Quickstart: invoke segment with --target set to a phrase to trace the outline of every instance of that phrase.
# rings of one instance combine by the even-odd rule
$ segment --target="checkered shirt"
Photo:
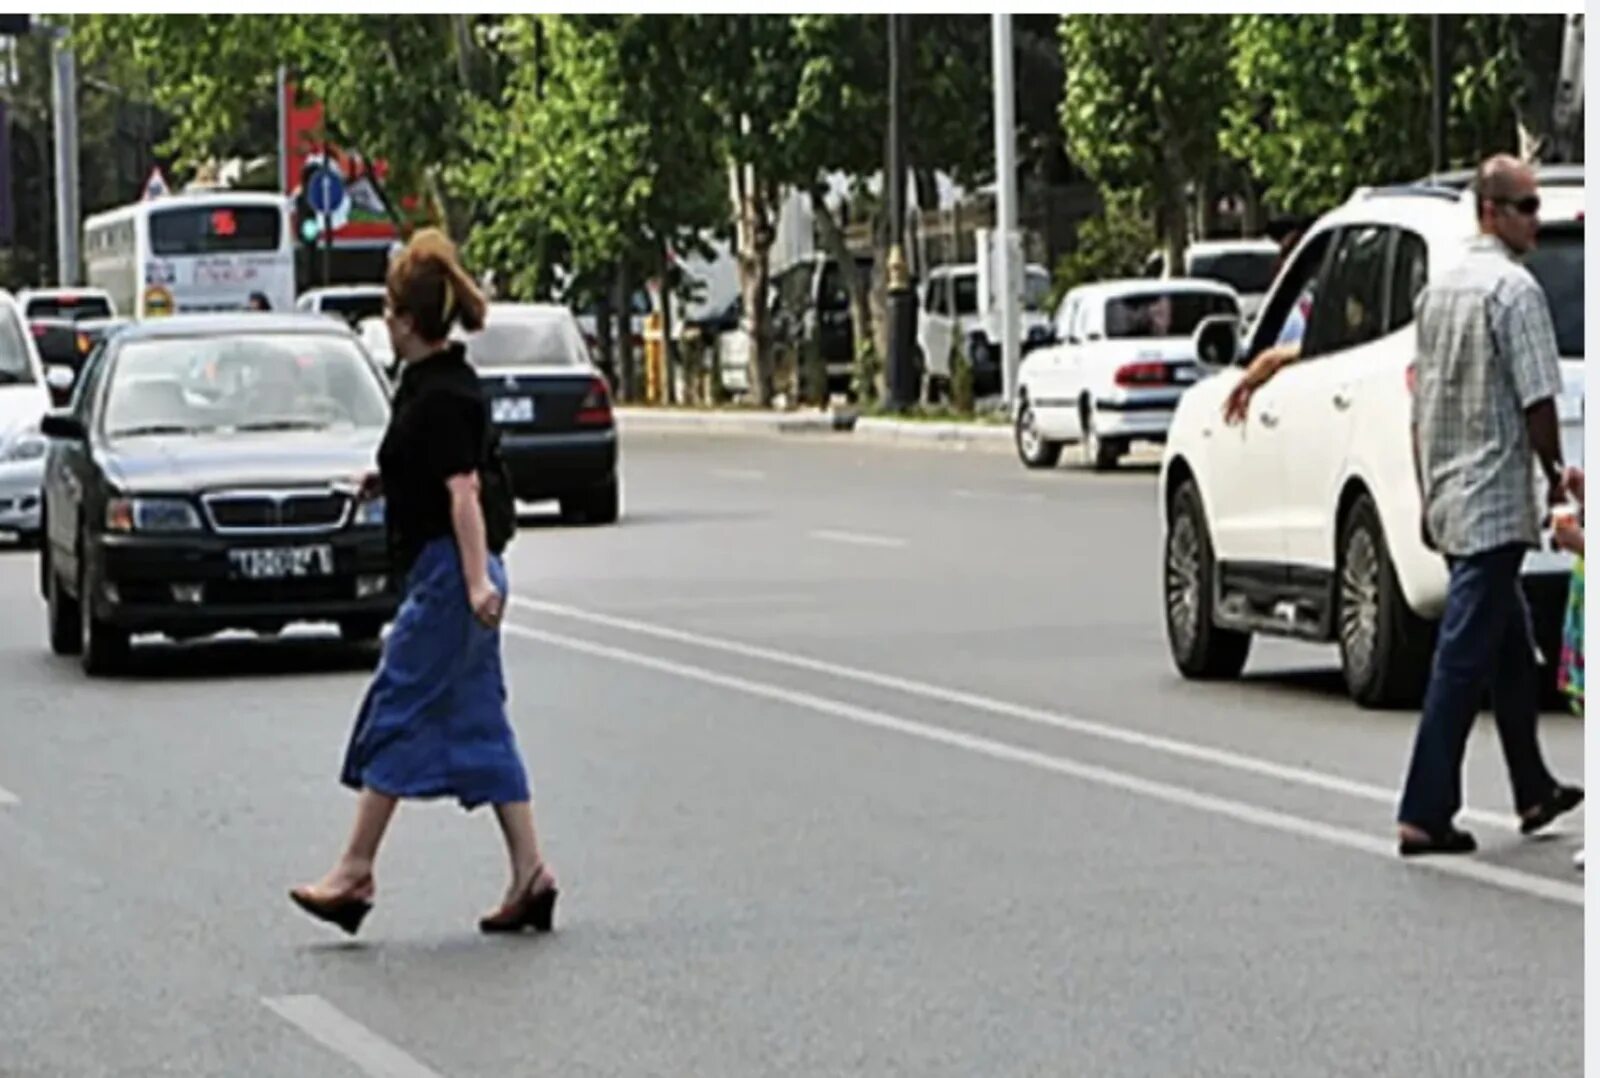
[[[1417,381],[1412,407],[1421,461],[1423,501],[1428,527],[1441,552],[1462,558],[1508,545],[1538,546],[1541,513],[1536,500],[1535,463],[1523,412],[1536,402],[1559,395],[1562,385],[1557,345],[1546,295],[1530,272],[1514,260],[1510,250],[1494,236],[1479,236],[1470,242],[1464,261],[1428,285],[1419,298],[1417,312]]]

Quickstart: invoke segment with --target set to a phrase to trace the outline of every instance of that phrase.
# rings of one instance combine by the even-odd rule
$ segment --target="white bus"
[[[252,293],[263,293],[274,311],[293,310],[295,299],[295,255],[290,231],[288,199],[276,193],[211,189],[141,201],[89,217],[84,226],[84,255],[88,285],[108,291],[118,311],[138,319],[177,313],[244,310]]]

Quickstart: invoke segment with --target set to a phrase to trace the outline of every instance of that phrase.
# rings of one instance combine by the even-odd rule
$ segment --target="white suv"
[[[1159,488],[1164,527],[1164,593],[1169,644],[1178,669],[1190,678],[1234,677],[1242,670],[1254,632],[1339,644],[1349,694],[1365,706],[1411,706],[1424,689],[1448,578],[1443,559],[1423,546],[1410,438],[1411,366],[1415,357],[1414,301],[1424,284],[1457,261],[1476,228],[1472,193],[1458,185],[1417,185],[1358,192],[1347,204],[1316,223],[1287,262],[1241,348],[1235,327],[1212,320],[1195,334],[1201,360],[1227,366],[1186,393],[1171,424]],[[1566,460],[1581,463],[1583,411],[1583,172],[1567,168],[1541,172],[1542,222],[1538,248],[1525,261],[1549,295],[1561,353],[1564,390],[1558,404]],[[1275,341],[1297,296],[1314,279],[1315,299],[1300,358],[1255,393],[1245,423],[1226,425],[1222,408],[1246,361]],[[1552,665],[1557,656],[1571,558],[1545,548],[1528,556],[1523,569],[1540,649]]]

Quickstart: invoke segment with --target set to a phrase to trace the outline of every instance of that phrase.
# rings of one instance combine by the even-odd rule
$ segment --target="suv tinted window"
[[[1580,357],[1584,355],[1585,312],[1584,307],[1584,230],[1582,226],[1562,226],[1542,229],[1536,248],[1526,256],[1524,263],[1543,287],[1549,302],[1560,355],[1564,357]]]
[[[1392,230],[1379,226],[1358,226],[1345,230],[1317,290],[1303,348],[1303,355],[1309,357],[1356,347],[1382,336],[1384,323],[1385,271],[1386,254]]]
[[[1415,318],[1415,302],[1427,280],[1427,249],[1422,237],[1409,231],[1398,230],[1393,261],[1390,291],[1390,312],[1387,321],[1387,331],[1392,332],[1408,326]]]

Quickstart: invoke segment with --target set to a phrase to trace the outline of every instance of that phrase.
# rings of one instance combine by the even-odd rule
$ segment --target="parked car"
[[[1184,277],[1219,281],[1233,288],[1239,299],[1241,312],[1246,322],[1254,318],[1271,283],[1280,258],[1280,246],[1270,239],[1199,240],[1186,247]],[[1166,276],[1164,253],[1152,253],[1146,264],[1146,275],[1152,277]]]
[[[1213,281],[1127,279],[1080,286],[1064,295],[1055,314],[1054,344],[1033,352],[1021,363],[1013,415],[1016,445],[1023,464],[1030,468],[1055,467],[1067,442],[1080,444],[1085,464],[1100,471],[1114,467],[1134,442],[1164,442],[1180,397],[1200,377],[1192,334],[1204,319],[1216,315],[1238,316],[1239,304],[1233,289]]]
[[[47,442],[40,430],[41,419],[51,405],[42,363],[32,335],[25,328],[20,304],[10,294],[0,290],[0,531],[16,536],[25,543],[35,542],[40,530],[40,490]]]
[[[558,500],[564,520],[602,524],[616,522],[619,512],[618,444],[609,388],[592,360],[574,316],[565,306],[491,303],[483,330],[466,337],[468,357],[479,373],[519,501]]]
[[[397,379],[396,359],[386,321],[382,316],[363,318],[356,327],[357,335],[368,352],[390,376],[392,382]]]
[[[931,380],[930,391],[935,400],[948,393],[951,374],[950,361],[952,345],[963,349],[973,372],[974,391],[978,397],[999,393],[1002,388],[1002,355],[999,313],[980,300],[978,266],[974,263],[931,268],[921,290],[922,310],[918,325],[918,344],[926,377]],[[1020,329],[1024,340],[1021,354],[1026,355],[1033,348],[1051,343],[1051,319],[1047,308],[1051,285],[1050,275],[1043,266],[1027,265],[1023,275]]]
[[[176,316],[132,326],[108,339],[87,364],[71,406],[46,415],[42,428],[51,440],[45,466],[41,587],[47,600],[50,644],[57,654],[80,654],[89,674],[114,671],[127,660],[133,634],[156,632],[181,640],[237,628],[272,633],[293,622],[335,622],[350,641],[375,640],[396,608],[381,496],[363,495],[361,480],[372,472],[389,410],[387,382],[347,329],[323,317],[269,314]]]
[[[72,320],[113,318],[117,316],[114,302],[107,290],[96,288],[52,288],[22,290],[16,297],[25,319],[30,321],[37,318],[62,318]]]
[[[773,311],[773,332],[795,347],[816,346],[825,367],[828,392],[852,395],[855,369],[855,341],[849,294],[836,260],[821,254],[813,254],[800,259],[773,277],[776,299]],[[873,260],[868,256],[856,256],[856,272],[870,281],[873,270]]]
[[[379,284],[365,285],[344,285],[314,288],[303,293],[297,298],[296,309],[301,312],[331,315],[342,319],[353,328],[365,319],[383,316],[386,293],[385,287]]]
[[[1363,706],[1414,705],[1425,685],[1447,585],[1446,563],[1423,545],[1410,434],[1415,300],[1423,286],[1456,263],[1476,228],[1471,193],[1433,184],[1360,192],[1313,226],[1282,271],[1241,347],[1236,327],[1221,319],[1200,327],[1196,347],[1221,371],[1185,395],[1173,422],[1161,474],[1167,634],[1177,669],[1190,678],[1232,677],[1241,672],[1255,633],[1338,644],[1347,692]],[[1553,311],[1565,388],[1558,405],[1565,458],[1575,464],[1583,459],[1583,192],[1581,183],[1545,186],[1539,246],[1524,262],[1544,287]],[[1294,301],[1312,280],[1317,288],[1300,358],[1256,392],[1245,424],[1225,425],[1222,406],[1247,361],[1274,341]],[[1544,549],[1529,555],[1523,567],[1539,648],[1552,666],[1557,659],[1570,566],[1569,556]]]

